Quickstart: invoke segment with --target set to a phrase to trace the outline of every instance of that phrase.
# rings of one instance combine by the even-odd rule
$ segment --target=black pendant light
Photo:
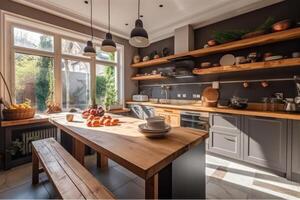
[[[104,41],[102,43],[101,49],[106,52],[115,52],[116,50],[116,45],[114,41],[112,40],[112,36],[110,32],[110,0],[108,0],[108,32],[106,33],[106,37]]]
[[[83,55],[86,56],[96,56],[96,52],[94,47],[93,46],[93,20],[92,22],[93,18],[93,12],[92,14],[93,8],[92,6],[93,0],[90,0],[91,7],[90,16],[91,14],[90,19],[91,35],[91,40],[86,42],[88,43],[87,44],[85,48],[84,47],[84,51]]]
[[[131,32],[130,38],[129,42],[132,46],[140,48],[147,47],[149,44],[148,34],[146,30],[143,27],[143,23],[141,19],[140,18],[140,0],[138,0],[138,18],[135,23],[135,27]]]

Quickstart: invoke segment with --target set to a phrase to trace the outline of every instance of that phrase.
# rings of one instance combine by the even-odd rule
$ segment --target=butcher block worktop
[[[299,120],[300,120],[300,113],[290,113],[282,111],[278,112],[265,111],[255,110],[246,109],[244,110],[240,110],[229,108],[206,107],[203,107],[196,104],[190,104],[186,105],[186,104],[181,105],[167,104],[163,104],[147,102],[138,102],[128,101],[127,104],[130,105],[139,105],[150,106],[160,108],[165,108],[183,110],[201,112],[224,113],[230,114],[245,115],[249,116],[268,117],[284,119]]]

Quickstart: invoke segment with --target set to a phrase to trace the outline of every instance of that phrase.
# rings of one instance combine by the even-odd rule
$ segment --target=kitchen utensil
[[[296,110],[296,103],[295,103],[293,98],[286,98],[284,102],[285,102],[285,108],[284,106],[285,111],[290,112],[295,112]]]
[[[207,87],[203,90],[202,97],[205,102],[217,102],[219,97],[219,92],[218,90],[213,88],[210,86]]]
[[[201,64],[201,68],[207,68],[211,66],[211,63],[209,62],[202,62]]]
[[[135,55],[133,58],[133,63],[135,64],[140,62],[141,61],[141,57],[139,55]]]
[[[220,60],[220,65],[223,66],[229,66],[234,65],[235,61],[235,59],[234,55],[230,54],[227,54],[223,56],[222,57]]]
[[[150,57],[149,56],[145,56],[144,58],[143,56],[143,61],[149,61],[150,59]]]
[[[132,98],[133,101],[142,102],[147,102],[149,98],[148,97],[147,95],[143,95],[139,94],[140,95],[133,95]]]
[[[279,55],[275,55],[277,56],[273,56],[265,57],[264,59],[265,61],[269,61],[283,59],[283,56]]]
[[[144,135],[149,138],[160,138],[164,137],[168,134],[171,129],[171,128],[168,124],[164,129],[158,130],[152,130],[148,128],[146,124],[140,124],[139,126],[138,124],[139,130],[143,135]]]
[[[257,52],[252,52],[247,56],[247,60],[252,63],[256,62],[258,60],[260,56]]]
[[[293,58],[300,58],[300,52],[293,52],[292,55]]]
[[[285,20],[283,20],[276,23],[272,26],[272,30],[275,32],[282,31],[286,30],[290,28],[292,23],[291,20],[287,19]]]
[[[247,62],[247,59],[243,56],[237,56],[239,57],[235,57],[235,64],[237,65],[242,64]]]
[[[74,115],[72,114],[68,114],[66,115],[66,119],[68,122],[72,122],[74,118]]]
[[[210,47],[213,46],[217,45],[217,42],[214,40],[209,40],[207,43]]]
[[[246,109],[248,106],[248,99],[245,99],[238,97],[235,96],[231,98],[230,102],[230,106],[235,109]]]

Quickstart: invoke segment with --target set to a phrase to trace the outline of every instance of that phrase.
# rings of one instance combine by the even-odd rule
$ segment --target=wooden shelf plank
[[[155,74],[157,75],[150,75],[140,76],[132,77],[131,80],[160,80],[168,78],[159,74]]]
[[[300,66],[300,58],[291,58],[287,59],[277,60],[272,61],[260,62],[243,64],[231,66],[229,66],[213,67],[205,69],[197,69],[193,70],[193,73],[199,75],[215,74],[222,73],[234,72],[245,71],[264,69],[276,68],[289,67]]]
[[[171,59],[187,56],[200,57],[209,55],[217,53],[226,52],[255,46],[259,46],[278,42],[295,39],[300,38],[300,28],[294,28],[285,31],[277,32],[263,35],[251,38],[244,39],[232,42],[211,47],[199,49],[188,52],[177,54],[162,58],[152,60],[130,65],[131,67],[140,68],[168,63],[170,58]]]

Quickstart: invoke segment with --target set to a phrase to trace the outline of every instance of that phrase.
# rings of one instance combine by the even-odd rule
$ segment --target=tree
[[[53,59],[46,57],[40,57],[38,62],[37,65],[38,70],[36,76],[36,91],[37,105],[37,109],[40,111],[44,111],[46,108],[46,102],[49,100],[53,100]],[[51,48],[52,42],[51,44],[52,40],[49,37],[45,36],[41,36],[40,41],[40,45],[43,49],[47,49]]]

